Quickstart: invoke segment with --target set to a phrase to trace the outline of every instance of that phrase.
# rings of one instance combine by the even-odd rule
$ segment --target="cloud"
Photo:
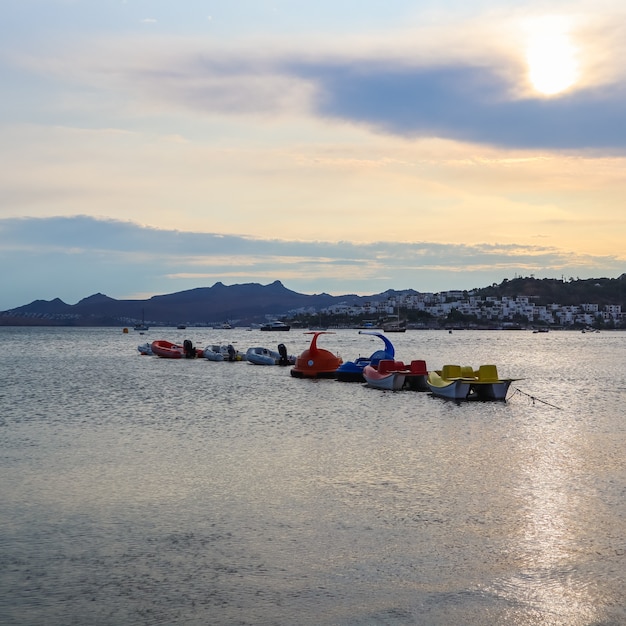
[[[349,242],[299,241],[154,229],[128,222],[96,219],[86,216],[48,218],[17,218],[0,220],[0,264],[14,268],[10,278],[6,272],[0,280],[0,311],[35,300],[59,297],[70,304],[98,291],[119,298],[170,293],[212,284],[217,281],[229,283],[283,281],[289,288],[305,293],[351,293],[372,294],[391,288],[413,288],[422,292],[479,287],[493,283],[495,274],[507,279],[517,274],[547,277],[566,276],[591,277],[616,276],[623,272],[623,262],[614,257],[583,255],[550,247],[509,244],[452,245],[427,242],[378,242],[359,244]]]
[[[514,101],[506,97],[511,88],[497,73],[488,69],[457,65],[440,68],[423,68],[396,70],[385,68],[375,68],[364,71],[349,67],[316,68],[318,83],[323,86],[323,95],[317,110],[324,115],[366,125],[380,132],[413,137],[446,137],[465,142],[522,148],[626,148],[626,111],[622,105],[626,92],[624,88],[584,90],[555,99],[529,98]]]
[[[521,36],[511,24],[498,15],[489,27],[476,18],[469,22],[409,29],[395,37],[309,38],[256,39],[218,45],[196,40],[141,38],[93,41],[87,54],[73,49],[19,61],[35,70],[64,77],[101,89],[130,95],[133,101],[158,112],[168,108],[188,111],[200,116],[259,116],[275,118],[289,114],[366,127],[373,132],[407,138],[435,137],[504,147],[566,149],[596,148],[622,151],[626,146],[626,81],[616,60],[624,48],[617,36],[619,28],[595,17],[580,36],[586,51],[586,78],[574,89],[558,97],[547,98],[529,92]],[[603,23],[606,37],[600,37]]]

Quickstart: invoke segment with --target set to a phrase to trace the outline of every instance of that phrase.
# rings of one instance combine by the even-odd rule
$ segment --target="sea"
[[[312,337],[299,329],[274,334],[250,329],[152,328],[142,335],[117,328],[4,328],[0,328],[0,621],[3,626],[231,625],[624,626],[626,615],[626,332],[414,331],[390,335],[398,360],[425,359],[430,370],[451,362],[465,365],[496,364],[500,375],[515,378],[505,402],[450,402],[419,391],[384,392],[358,383],[292,378],[288,367],[140,356],[137,345],[157,339],[190,340],[197,346],[228,342],[240,350],[284,343],[291,354],[303,352]],[[344,329],[320,337],[317,345],[351,361],[383,347],[380,339]]]

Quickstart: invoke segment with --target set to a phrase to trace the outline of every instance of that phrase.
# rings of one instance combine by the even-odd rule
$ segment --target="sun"
[[[566,19],[557,17],[545,17],[531,21],[527,25],[526,60],[528,71],[528,78],[534,90],[546,96],[553,96],[561,93],[575,85],[579,77],[579,67],[577,59],[578,51],[571,39],[570,32],[570,25]]]

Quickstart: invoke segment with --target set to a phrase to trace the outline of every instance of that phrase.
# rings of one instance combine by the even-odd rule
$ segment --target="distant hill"
[[[37,300],[27,305],[0,313],[0,325],[113,326],[132,326],[142,321],[143,316],[147,325],[205,325],[228,320],[243,325],[264,322],[268,318],[285,316],[290,310],[319,310],[341,302],[350,305],[363,304],[368,301],[379,301],[398,296],[419,294],[414,289],[392,290],[367,296],[351,294],[333,296],[324,293],[311,295],[303,294],[287,289],[279,280],[267,285],[250,283],[227,286],[218,281],[211,287],[198,288],[170,294],[154,296],[144,300],[117,300],[99,293],[86,297],[74,305],[67,304],[58,298],[49,301]],[[626,273],[615,279],[606,278],[564,281],[552,279],[518,278],[471,291],[474,295],[497,298],[527,296],[537,305],[556,303],[566,305],[589,303],[626,305]]]
[[[27,305],[3,312],[0,316],[0,325],[132,326],[144,320],[148,325],[202,325],[229,320],[245,325],[265,322],[267,318],[283,316],[289,311],[297,309],[320,309],[339,302],[360,303],[372,298],[355,295],[332,296],[327,294],[306,295],[287,289],[279,280],[265,286],[255,283],[226,286],[219,281],[211,287],[193,289],[171,294],[154,296],[145,300],[116,300],[100,293],[85,298],[74,305],[70,305],[57,298],[51,301],[37,300]]]
[[[569,280],[524,278],[506,279],[500,284],[474,290],[476,294],[485,297],[491,296],[500,299],[507,297],[528,296],[535,305],[547,305],[555,303],[563,305],[575,305],[589,303],[602,305],[621,304],[624,310],[626,303],[626,273],[616,279],[602,278]]]

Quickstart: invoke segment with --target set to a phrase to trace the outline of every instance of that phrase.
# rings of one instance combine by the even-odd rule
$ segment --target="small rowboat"
[[[287,350],[284,344],[278,344],[278,351],[271,350],[264,347],[252,347],[247,350],[245,357],[246,360],[251,363],[257,365],[295,365],[296,357],[288,355]]]
[[[187,339],[183,343],[182,345],[173,343],[166,340],[156,340],[151,343],[152,353],[162,358],[179,359],[184,358],[193,358],[200,357],[204,354],[202,350],[194,348],[191,341]]]
[[[144,344],[138,345],[137,349],[141,355],[151,355],[153,354],[152,350],[151,345],[150,343],[146,343]]]
[[[232,362],[245,360],[245,355],[234,348],[233,344],[223,345],[214,344],[204,347],[203,354],[204,358],[210,361],[222,362],[223,361]]]

